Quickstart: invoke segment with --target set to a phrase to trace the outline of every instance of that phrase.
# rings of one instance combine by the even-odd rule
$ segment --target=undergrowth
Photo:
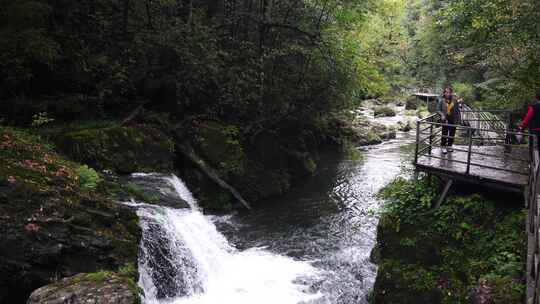
[[[466,303],[483,298],[488,299],[489,303],[522,303],[525,291],[524,277],[526,256],[525,214],[517,200],[504,202],[488,200],[478,194],[450,196],[440,208],[433,210],[432,205],[438,194],[439,184],[429,184],[425,179],[415,182],[407,179],[399,178],[381,191],[380,196],[386,200],[380,223],[378,237],[381,253],[381,262],[374,295],[375,303],[385,303],[389,299],[400,299],[401,303],[414,303],[420,298],[435,303]]]

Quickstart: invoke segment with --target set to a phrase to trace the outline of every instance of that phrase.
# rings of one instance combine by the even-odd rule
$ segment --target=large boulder
[[[141,125],[133,127],[123,127],[117,126],[93,129],[85,129],[66,133],[58,138],[56,142],[61,151],[67,154],[75,160],[87,164],[96,169],[108,169],[123,174],[135,172],[172,172],[174,153],[174,142],[162,132],[152,127]]]
[[[100,304],[134,304],[138,302],[139,298],[137,289],[133,287],[133,282],[114,273],[99,272],[88,274],[79,274],[42,287],[34,291],[28,299],[27,304],[85,304],[89,303]]]
[[[383,141],[392,139],[396,138],[396,131],[394,128],[388,127],[384,125],[372,122],[366,121],[358,121],[353,124],[351,128],[353,133],[350,136],[350,138],[355,145],[362,146],[373,145],[382,143]]]

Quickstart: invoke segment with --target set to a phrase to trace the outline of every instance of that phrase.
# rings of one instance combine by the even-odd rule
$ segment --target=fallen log
[[[202,158],[198,157],[194,150],[190,145],[186,143],[178,144],[179,152],[181,153],[190,160],[209,178],[222,188],[230,193],[244,206],[251,211],[251,207],[247,201],[243,199],[239,192],[222,179],[220,178],[218,173],[214,169],[208,165],[206,163]]]
[[[130,113],[127,117],[123,119],[120,125],[123,126],[125,126],[133,120],[140,114],[143,109],[145,105],[149,103],[149,101],[144,101],[132,111]]]

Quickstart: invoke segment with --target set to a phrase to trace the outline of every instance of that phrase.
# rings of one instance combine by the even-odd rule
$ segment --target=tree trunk
[[[207,177],[213,181],[223,189],[227,191],[234,197],[244,206],[251,211],[251,207],[247,201],[243,199],[239,192],[222,179],[220,178],[218,173],[205,162],[202,158],[198,157],[191,146],[188,143],[178,144],[179,149],[181,153],[195,164]]]

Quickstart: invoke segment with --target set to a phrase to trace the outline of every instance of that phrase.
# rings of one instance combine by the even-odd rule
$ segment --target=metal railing
[[[495,124],[492,128],[488,128],[487,120],[482,120],[477,126],[444,124],[439,121],[439,114],[433,114],[417,122],[415,154],[414,159],[414,164],[419,165],[419,159],[425,156],[436,159],[444,160],[449,167],[452,163],[464,166],[463,172],[459,172],[467,175],[471,174],[472,168],[482,168],[512,173],[526,177],[531,174],[528,170],[530,158],[528,153],[513,153],[514,147],[520,147],[523,151],[523,143],[515,143],[510,140],[511,137],[522,137],[527,141],[533,140],[533,135],[527,133],[512,131],[502,124],[500,119],[491,119]],[[441,142],[443,138],[455,140],[455,144],[454,151],[466,153],[465,159],[461,158],[453,158],[436,153],[432,153],[437,149],[442,149]],[[443,126],[456,128],[456,134],[454,137],[441,135]],[[501,146],[505,148],[502,151],[485,149],[485,146]],[[477,118],[479,114],[488,115],[478,110],[473,110]],[[517,166],[507,166],[509,162],[515,164],[521,164]],[[452,166],[455,168],[460,166]]]
[[[505,131],[512,129],[511,128],[511,112],[506,110],[483,110],[475,109],[466,104],[461,104],[461,118],[464,123],[474,129],[475,133],[484,138],[488,142],[503,139],[507,142],[511,141],[512,136]]]
[[[526,207],[528,208],[527,225],[528,244],[527,249],[527,296],[526,303],[539,303],[540,297],[540,270],[539,266],[540,252],[540,212],[538,202],[538,183],[540,168],[540,160],[537,143],[535,142],[531,151],[531,160],[529,181],[525,196]],[[536,141],[537,137],[532,140]]]

